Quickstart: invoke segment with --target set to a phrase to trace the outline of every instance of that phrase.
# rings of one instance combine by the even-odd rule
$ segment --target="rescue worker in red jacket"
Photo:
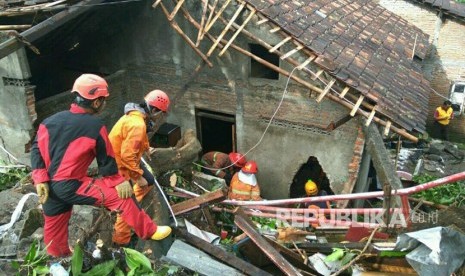
[[[134,228],[137,235],[141,238],[159,240],[168,236],[172,230],[167,226],[157,226],[151,219],[139,206],[132,196],[132,188],[129,182],[119,175],[111,145],[108,139],[107,131],[102,121],[94,115],[100,113],[105,105],[105,100],[109,95],[107,82],[101,77],[91,74],[82,74],[75,82],[72,91],[75,98],[70,110],[57,113],[44,120],[40,125],[31,150],[32,177],[39,197],[39,202],[43,204],[43,209],[45,222],[44,229],[44,242],[48,245],[47,250],[48,254],[57,257],[63,257],[71,254],[68,243],[68,224],[74,204],[85,205],[103,206],[111,210],[120,210],[123,217]],[[87,168],[96,157],[101,178],[91,178],[86,176]]]
[[[164,92],[160,90],[155,90],[148,93],[141,104],[129,103],[125,105],[125,113],[114,126],[109,135],[109,139],[112,145],[115,155],[116,162],[120,173],[126,180],[131,180],[134,184],[134,193],[139,203],[152,188],[155,181],[153,176],[141,161],[143,154],[150,149],[147,131],[157,131],[158,129],[165,120],[170,102],[168,95]],[[123,219],[119,214],[116,219],[113,236],[113,242],[121,246],[127,246],[131,240],[131,228]]]
[[[262,200],[260,196],[260,190],[259,185],[256,178],[256,174],[258,171],[257,165],[255,161],[248,161],[241,170],[234,175],[231,181],[228,194],[228,198],[232,200],[236,200],[247,201],[251,200],[256,201]]]
[[[216,151],[212,151],[204,154],[201,159],[201,163],[205,167],[201,169],[204,173],[215,176],[221,178],[225,180],[227,185],[229,186],[233,175],[241,169],[245,165],[246,161],[245,157],[241,153],[232,152],[228,154],[221,152]]]

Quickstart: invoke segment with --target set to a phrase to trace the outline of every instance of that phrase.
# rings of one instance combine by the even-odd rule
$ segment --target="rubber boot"
[[[171,227],[167,226],[157,226],[157,228],[156,232],[152,235],[151,239],[154,240],[161,240],[167,237],[171,234],[172,230]]]

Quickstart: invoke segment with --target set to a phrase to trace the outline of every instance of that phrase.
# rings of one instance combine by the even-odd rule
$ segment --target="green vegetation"
[[[46,275],[50,272],[47,266],[48,255],[46,253],[46,248],[40,250],[40,243],[36,240],[34,240],[31,245],[28,252],[25,257],[23,262],[20,264],[19,262],[15,261],[12,262],[12,267],[16,269],[17,271],[16,275]]]
[[[453,183],[444,185],[423,191],[419,193],[412,195],[413,197],[420,198],[424,199],[424,200],[433,202],[437,204],[447,205],[451,205],[459,207],[465,205],[465,182],[463,181]],[[414,181],[420,184],[432,181],[438,178],[427,174],[417,175],[419,176],[414,177]]]
[[[0,172],[0,191],[2,191],[8,189],[12,187],[19,181],[26,177],[30,171],[26,168],[11,168],[4,171]],[[4,164],[0,163],[0,165],[5,166]]]
[[[456,2],[461,3],[465,3],[465,0],[456,0]]]

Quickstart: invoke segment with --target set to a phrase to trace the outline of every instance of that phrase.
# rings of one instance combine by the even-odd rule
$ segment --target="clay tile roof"
[[[422,75],[420,63],[425,56],[429,46],[428,36],[416,27],[410,24],[405,20],[373,2],[366,0],[247,0],[247,2],[280,27],[319,56],[314,61],[328,71],[332,75],[363,94],[377,104],[377,112],[383,114],[409,131],[416,130],[421,132],[425,130],[426,119],[428,115],[428,100],[432,89],[429,83]]]
[[[431,7],[442,11],[446,14],[456,18],[463,21],[465,20],[465,4],[462,4],[458,3],[454,0],[411,0],[412,2],[417,3],[423,5],[431,6]]]

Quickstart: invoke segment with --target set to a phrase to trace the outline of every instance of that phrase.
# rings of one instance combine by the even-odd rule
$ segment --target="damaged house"
[[[378,129],[381,134],[397,134],[405,139],[416,141],[416,134],[425,132],[429,108],[429,98],[433,90],[422,72],[422,63],[429,49],[428,35],[406,20],[372,1],[358,0],[319,1],[297,0],[134,1],[124,2],[103,2],[99,0],[88,0],[64,5],[58,0],[57,8],[46,12],[51,18],[45,19],[43,11],[0,18],[2,24],[12,25],[42,21],[19,34],[12,32],[2,34],[0,48],[1,101],[0,114],[0,144],[12,154],[26,160],[36,124],[46,117],[69,106],[71,84],[83,72],[99,73],[109,81],[111,97],[102,116],[110,128],[122,114],[126,101],[138,101],[150,90],[161,89],[167,92],[174,101],[164,130],[167,137],[178,130],[195,129],[204,151],[214,150],[247,152],[247,158],[257,161],[259,169],[258,178],[264,198],[301,197],[306,179],[312,178],[324,189],[337,193],[348,193],[352,191],[361,170],[362,158],[368,138],[364,128]],[[6,161],[9,157],[2,150],[0,157]],[[382,145],[381,139],[373,140]]]
[[[465,53],[463,50],[465,46],[465,42],[463,38],[465,31],[465,4],[461,4],[454,1],[445,0],[441,1],[429,0],[431,1],[404,0],[390,1],[379,1],[380,5],[402,17],[429,35],[429,40],[431,44],[430,52],[424,61],[422,66],[424,75],[431,83],[431,85],[438,93],[431,94],[429,106],[430,114],[434,113],[435,108],[440,105],[446,98],[452,101],[455,113],[455,119],[450,126],[452,139],[460,141],[464,134],[465,124],[464,114],[465,84]],[[431,115],[427,119],[427,126],[432,126],[434,121]]]

